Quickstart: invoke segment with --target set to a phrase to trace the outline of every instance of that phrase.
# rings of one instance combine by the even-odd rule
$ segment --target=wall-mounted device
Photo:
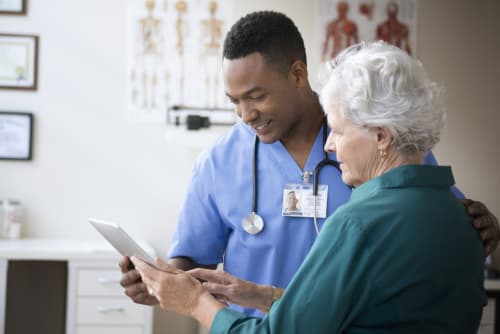
[[[234,125],[239,119],[233,109],[225,108],[207,108],[179,105],[174,105],[167,109],[167,124],[178,126],[185,124],[188,130],[200,130],[198,129],[208,128],[213,125]]]

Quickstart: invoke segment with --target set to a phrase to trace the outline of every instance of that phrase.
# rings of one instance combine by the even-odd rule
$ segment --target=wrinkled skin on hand
[[[155,267],[133,256],[132,260],[138,271],[142,280],[147,287],[146,290],[149,290],[159,303],[162,309],[175,312],[181,314],[193,316],[195,310],[198,305],[199,298],[203,295],[208,293],[202,286],[200,282],[189,274],[159,259],[155,261]]]
[[[257,308],[265,312],[268,310],[271,304],[273,295],[273,290],[271,286],[258,285],[251,282],[240,279],[226,272],[219,270],[210,270],[197,268],[189,271],[189,273],[200,280],[204,281],[203,286],[212,294],[224,302],[234,303],[244,307]]]

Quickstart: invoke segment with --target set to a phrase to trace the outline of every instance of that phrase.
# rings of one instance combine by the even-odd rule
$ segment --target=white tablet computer
[[[135,241],[116,223],[95,219],[89,219],[89,223],[96,228],[121,255],[126,256],[135,256],[153,265],[154,265],[154,258],[148,253]]]

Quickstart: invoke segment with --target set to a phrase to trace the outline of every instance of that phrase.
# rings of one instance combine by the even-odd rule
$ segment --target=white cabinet
[[[9,266],[13,269],[12,261],[40,263],[39,261],[55,261],[62,264],[63,281],[65,285],[56,285],[57,291],[62,291],[61,309],[64,310],[64,293],[66,297],[66,320],[62,314],[61,331],[64,331],[64,319],[65,321],[65,334],[152,334],[153,307],[135,304],[127,297],[119,283],[121,275],[118,265],[120,256],[107,242],[33,239],[22,239],[18,240],[0,240],[0,334],[4,334],[4,326],[7,322],[5,308],[7,288],[19,286],[16,280],[7,282]],[[17,319],[26,316],[20,312],[10,317],[11,323]],[[144,243],[140,243],[150,254],[154,254],[151,247]],[[22,297],[33,298],[32,294]],[[25,321],[31,321],[28,315]]]
[[[67,334],[82,334],[86,333],[99,334],[119,333],[124,334],[150,334],[152,330],[152,308],[148,306],[138,305],[134,303],[127,297],[119,283],[121,275],[116,261],[111,262],[87,261],[69,261],[67,316]]]

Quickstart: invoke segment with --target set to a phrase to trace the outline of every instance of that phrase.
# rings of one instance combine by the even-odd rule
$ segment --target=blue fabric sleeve
[[[424,157],[424,164],[431,165],[438,165],[438,163],[435,157],[432,152],[433,151],[429,151]],[[461,199],[465,198],[465,195],[455,186],[457,185],[453,185],[451,188],[451,190],[455,196],[459,199]]]
[[[190,258],[196,262],[202,264],[216,264],[221,262],[226,247],[229,230],[223,222],[218,212],[215,198],[213,192],[213,181],[211,167],[209,159],[200,159],[196,164],[193,170],[192,177],[179,216],[176,229],[173,236],[168,256],[169,258],[182,256]]]

